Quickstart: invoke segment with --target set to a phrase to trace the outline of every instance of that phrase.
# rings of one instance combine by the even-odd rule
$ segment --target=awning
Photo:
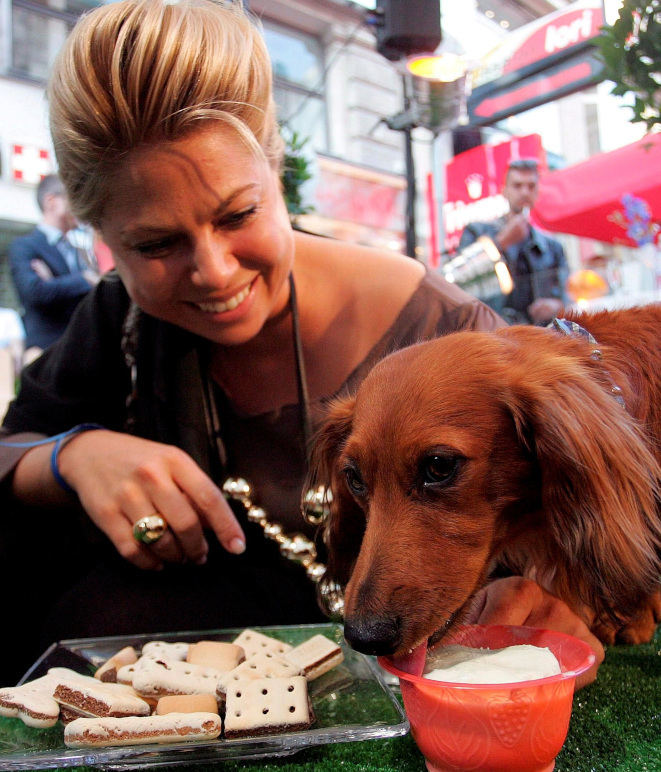
[[[550,231],[576,235],[602,241],[635,247],[654,242],[658,244],[661,230],[661,132],[647,136],[632,144],[607,153],[603,153],[570,167],[545,174],[540,181],[540,194],[534,211],[535,219],[541,227]]]

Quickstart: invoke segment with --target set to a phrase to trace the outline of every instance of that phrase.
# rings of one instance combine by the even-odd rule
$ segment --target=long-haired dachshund
[[[372,654],[402,653],[431,638],[434,643],[461,621],[473,597],[499,565],[517,575],[532,577],[577,612],[604,643],[649,641],[661,616],[659,581],[661,558],[661,304],[634,309],[573,316],[582,328],[565,324],[565,331],[521,326],[486,333],[462,332],[410,347],[386,357],[367,377],[355,396],[336,402],[319,434],[313,457],[313,476],[331,485],[333,501],[325,535],[329,551],[329,575],[346,588],[345,637],[354,648]]]

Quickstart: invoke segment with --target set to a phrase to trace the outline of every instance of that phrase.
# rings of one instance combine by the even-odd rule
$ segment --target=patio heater
[[[416,237],[415,214],[416,188],[412,135],[413,128],[424,127],[436,134],[457,126],[466,110],[468,67],[462,57],[449,53],[434,54],[442,39],[440,20],[440,0],[377,0],[377,9],[372,21],[376,25],[377,51],[387,59],[400,64],[403,78],[404,110],[385,121],[389,129],[404,132],[407,189],[406,212],[406,254],[416,258]]]

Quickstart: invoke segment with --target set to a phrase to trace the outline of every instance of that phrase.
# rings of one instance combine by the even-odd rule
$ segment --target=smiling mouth
[[[206,313],[210,313],[217,314],[233,310],[243,302],[249,295],[252,285],[252,283],[226,301],[214,301],[194,303],[200,310]]]

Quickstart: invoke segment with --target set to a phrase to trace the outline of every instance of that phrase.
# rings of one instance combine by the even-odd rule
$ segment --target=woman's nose
[[[230,283],[232,277],[236,270],[238,263],[232,252],[230,241],[217,233],[199,239],[195,245],[193,257],[193,266],[191,276],[192,282],[200,286],[208,286],[223,287]]]

